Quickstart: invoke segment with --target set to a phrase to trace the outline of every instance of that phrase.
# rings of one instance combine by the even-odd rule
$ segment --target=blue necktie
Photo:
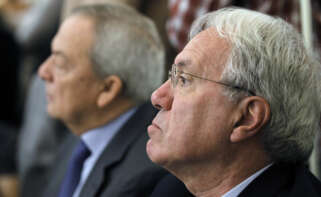
[[[69,162],[67,172],[62,183],[60,190],[59,197],[72,197],[73,194],[79,182],[81,173],[83,166],[85,160],[89,157],[90,153],[90,151],[82,140],[81,140],[76,147],[73,152]]]

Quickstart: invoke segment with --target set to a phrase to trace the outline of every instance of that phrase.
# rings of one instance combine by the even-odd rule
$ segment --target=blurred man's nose
[[[38,74],[42,79],[46,81],[51,81],[52,79],[51,68],[50,69],[51,65],[50,67],[51,62],[50,64],[50,58],[52,57],[48,57],[41,65],[38,70]]]

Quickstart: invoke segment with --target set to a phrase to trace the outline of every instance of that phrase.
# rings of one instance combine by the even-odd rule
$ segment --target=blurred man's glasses
[[[168,76],[171,80],[172,87],[175,88],[180,78],[183,79],[185,78],[180,74],[190,75],[189,76],[200,79],[212,82],[218,84],[235,89],[240,90],[238,91],[243,91],[248,92],[251,96],[255,96],[256,95],[255,92],[252,91],[242,87],[238,86],[231,85],[226,83],[209,79],[198,76],[193,74],[180,71],[177,69],[177,65],[175,64],[173,64],[171,69],[168,74],[170,76]]]

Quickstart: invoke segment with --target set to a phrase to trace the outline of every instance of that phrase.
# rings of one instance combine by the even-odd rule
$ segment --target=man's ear
[[[270,107],[268,103],[264,98],[257,96],[252,96],[244,99],[239,103],[238,108],[239,113],[240,111],[238,118],[235,123],[233,130],[230,136],[231,143],[232,142],[239,142],[243,140],[247,139],[257,134],[263,126],[267,124],[270,118]]]
[[[122,81],[118,76],[114,75],[111,75],[103,79],[103,89],[100,93],[98,97],[97,104],[99,108],[105,107],[106,106],[111,103],[114,99],[120,95],[121,95],[123,86],[123,82]]]

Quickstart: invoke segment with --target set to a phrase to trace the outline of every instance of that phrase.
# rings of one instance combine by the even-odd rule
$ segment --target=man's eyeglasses
[[[177,69],[177,65],[175,64],[173,64],[171,69],[168,74],[170,79],[171,79],[171,83],[174,88],[175,88],[178,82],[181,77],[181,74],[185,74],[195,78],[206,80],[211,82],[215,83],[228,87],[236,89],[241,91],[245,91],[249,93],[251,96],[255,96],[256,95],[255,92],[252,91],[242,87],[238,86],[231,85],[226,83],[209,79],[198,76],[193,74],[180,71]]]

